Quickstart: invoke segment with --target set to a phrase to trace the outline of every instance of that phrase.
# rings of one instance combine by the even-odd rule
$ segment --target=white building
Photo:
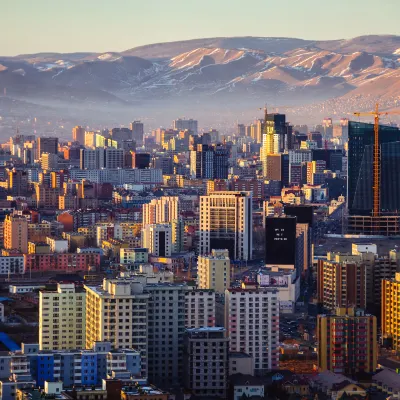
[[[228,249],[232,259],[237,260],[248,260],[252,258],[252,196],[251,192],[244,192],[225,191],[221,192],[214,192],[207,196],[200,196],[199,254],[204,255],[209,254],[212,249]]]
[[[82,349],[85,345],[86,315],[85,316],[86,301],[86,293],[76,289],[74,284],[58,284],[57,291],[40,291],[39,298],[39,344],[40,350]]]
[[[147,225],[152,224],[172,223],[173,220],[177,220],[179,217],[179,196],[164,196],[157,199],[153,199],[150,203],[143,205],[143,228]]]
[[[206,290],[192,288],[194,289],[185,292],[186,299],[185,306],[186,313],[185,318],[185,326],[188,328],[213,327],[215,326],[215,290]]]
[[[63,239],[59,239],[50,237],[47,237],[46,240],[47,243],[50,247],[50,252],[55,253],[67,253],[68,251],[68,241]]]
[[[279,305],[278,294],[275,289],[229,289],[225,291],[225,327],[227,328],[230,339],[230,351],[246,353],[253,357],[254,363],[254,370],[256,375],[261,374],[269,370],[278,368],[279,360],[278,348],[279,344]]]
[[[294,312],[295,308],[295,304],[299,297],[300,293],[300,278],[296,276],[297,274],[295,270],[280,269],[277,267],[273,267],[269,268],[265,268],[257,273],[257,282],[261,288],[268,288],[275,289],[278,294],[279,306],[280,312]]]
[[[27,293],[35,291],[33,290],[44,289],[45,287],[45,285],[9,285],[9,293],[16,294],[20,294]]]
[[[0,256],[0,275],[17,274],[25,274],[24,258],[23,256]]]
[[[308,149],[301,149],[299,150],[290,150],[289,153],[289,163],[292,164],[300,164],[303,162],[311,162],[312,160],[312,151]]]
[[[172,240],[172,228],[170,224],[152,224],[144,227],[142,231],[142,247],[147,248],[152,255],[159,257],[170,257],[172,253],[173,249]]]
[[[148,304],[149,294],[144,292],[144,286],[139,282],[127,279],[122,280],[114,279],[109,280],[104,279],[102,286],[85,286],[87,295],[86,310],[86,348],[90,348],[98,341],[110,341],[115,349],[132,348],[136,349],[140,351],[141,357],[142,377],[147,377],[148,329]]]

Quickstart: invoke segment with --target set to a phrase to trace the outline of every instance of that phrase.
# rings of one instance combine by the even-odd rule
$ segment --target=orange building
[[[7,215],[4,224],[4,248],[10,250],[15,249],[22,253],[28,253],[28,222],[26,218],[21,216],[11,215]]]

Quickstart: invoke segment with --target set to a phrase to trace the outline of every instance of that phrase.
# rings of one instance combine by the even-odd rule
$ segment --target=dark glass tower
[[[374,132],[374,125],[360,122],[349,121],[348,164],[348,207],[350,215],[371,215],[373,207],[373,154]],[[400,210],[400,130],[395,127],[380,125],[379,130],[380,156],[380,204],[382,213],[394,213]]]

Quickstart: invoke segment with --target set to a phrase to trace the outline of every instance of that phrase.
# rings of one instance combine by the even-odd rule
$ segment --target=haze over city
[[[0,70],[0,400],[396,400],[400,393],[400,51],[399,2],[295,0],[209,0],[185,2],[179,0],[23,1],[1,3]]]

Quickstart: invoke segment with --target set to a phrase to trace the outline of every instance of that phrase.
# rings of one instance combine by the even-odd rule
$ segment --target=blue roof
[[[10,298],[6,297],[0,297],[0,302],[5,301],[14,301]]]
[[[14,351],[21,350],[21,347],[17,344],[5,333],[4,332],[0,332],[0,342],[4,344],[10,351]]]

